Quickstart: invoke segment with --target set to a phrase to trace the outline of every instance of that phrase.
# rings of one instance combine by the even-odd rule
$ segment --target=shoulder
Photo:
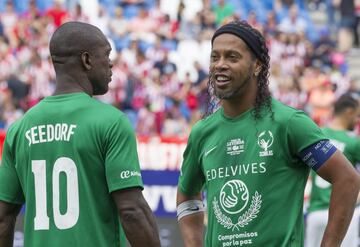
[[[126,114],[119,109],[113,106],[93,98],[91,98],[91,109],[92,113],[90,113],[95,115],[99,122],[103,122],[105,124],[115,122],[113,121],[128,119]]]
[[[91,114],[93,115],[92,117],[94,121],[94,123],[96,123],[104,128],[108,127],[109,128],[116,128],[120,127],[124,130],[127,129],[131,130],[132,129],[130,121],[127,115],[119,109],[113,106],[95,99],[92,99],[93,108]]]
[[[9,139],[14,137],[18,131],[18,130],[20,127],[23,121],[24,117],[23,117],[19,119],[10,125],[9,127],[6,131],[6,138]]]
[[[288,121],[292,118],[297,115],[303,116],[310,119],[304,111],[297,109],[294,108],[284,104],[281,102],[275,99],[272,99],[272,108],[274,115],[275,119],[279,121],[283,121],[287,122]]]
[[[218,109],[217,111],[206,117],[200,120],[194,124],[191,131],[191,135],[194,136],[200,137],[206,135],[207,135],[208,131],[210,131],[218,124],[219,120],[220,111]]]

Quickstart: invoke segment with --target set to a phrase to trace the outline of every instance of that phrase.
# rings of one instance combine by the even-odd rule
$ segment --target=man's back
[[[118,213],[115,204],[111,198],[110,192],[129,187],[142,187],[136,150],[136,143],[133,137],[131,127],[124,115],[114,108],[101,103],[82,93],[69,94],[47,97],[35,107],[28,112],[21,121],[17,122],[8,132],[4,147],[3,164],[1,168],[10,170],[10,176],[0,178],[0,186],[12,186],[12,192],[7,194],[0,194],[0,199],[14,203],[23,203],[25,198],[26,205],[25,226],[25,246],[120,246]]]

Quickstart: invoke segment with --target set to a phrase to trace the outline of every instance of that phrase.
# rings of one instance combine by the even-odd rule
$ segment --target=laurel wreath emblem
[[[219,203],[216,198],[213,201],[213,205],[214,213],[219,223],[228,229],[232,229],[232,231],[237,230],[239,230],[239,227],[243,227],[249,224],[253,219],[257,217],[258,212],[261,207],[262,200],[261,199],[261,195],[256,191],[254,195],[252,197],[252,201],[250,206],[247,211],[243,214],[239,216],[237,223],[234,224],[231,219],[231,218],[223,214],[219,206]]]

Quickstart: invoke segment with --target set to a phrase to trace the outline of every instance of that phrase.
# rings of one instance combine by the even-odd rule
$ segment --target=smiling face
[[[210,83],[214,90],[215,95],[220,99],[229,100],[239,98],[244,95],[251,83],[256,83],[256,78],[253,74],[260,68],[251,52],[249,50],[245,42],[235,35],[226,33],[218,36],[214,40],[211,53],[210,66],[211,79]]]

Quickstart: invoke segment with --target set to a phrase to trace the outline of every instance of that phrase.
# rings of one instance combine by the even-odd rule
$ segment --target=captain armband
[[[312,145],[311,145],[303,150],[299,155],[302,161],[315,171],[317,171],[335,152],[337,150],[335,146],[328,140],[322,140]]]
[[[189,200],[183,202],[177,206],[177,217],[178,221],[182,218],[189,215],[205,211],[205,208],[203,202],[199,200]]]

